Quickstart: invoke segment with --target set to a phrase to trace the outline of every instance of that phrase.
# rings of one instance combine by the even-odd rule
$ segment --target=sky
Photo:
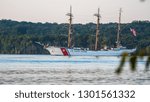
[[[92,16],[96,13],[97,13],[97,9],[100,8],[101,19],[101,23],[118,22],[119,10],[121,7],[122,9],[122,17],[121,22],[124,23],[129,23],[135,20],[150,20],[150,0],[145,0],[145,2],[140,2],[140,0],[0,0],[0,19],[8,19],[20,21],[39,22],[43,22],[43,23],[47,22],[52,23],[56,22],[59,23],[66,23],[68,22],[68,18],[66,15],[69,11],[71,4],[73,11],[73,23],[81,23],[83,24],[91,22],[96,22],[96,17]]]

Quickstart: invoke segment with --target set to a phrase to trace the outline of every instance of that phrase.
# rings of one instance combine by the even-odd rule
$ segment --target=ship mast
[[[98,50],[98,46],[99,34],[100,30],[99,29],[100,24],[99,26],[100,22],[100,16],[101,18],[99,11],[100,13],[100,9],[98,7],[98,13],[93,15],[97,17],[97,21],[96,34],[96,39],[95,46],[95,50]]]
[[[121,47],[120,46],[120,27],[121,19],[121,15],[122,9],[120,7],[119,14],[119,20],[117,33],[117,42],[116,42],[117,44],[117,48]]]
[[[71,48],[71,41],[72,43],[71,39],[72,41],[71,35],[72,37],[72,16],[73,18],[72,11],[72,6],[70,6],[70,13],[65,14],[68,16],[69,16],[69,25],[68,38],[68,48]]]

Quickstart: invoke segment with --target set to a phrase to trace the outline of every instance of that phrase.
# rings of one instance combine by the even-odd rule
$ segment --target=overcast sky
[[[70,5],[72,5],[74,18],[73,17],[73,22],[76,23],[83,23],[96,22],[96,18],[92,15],[97,12],[97,8],[99,7],[100,8],[101,16],[102,16],[101,21],[102,23],[117,22],[118,22],[118,15],[120,6],[123,10],[122,15],[122,22],[124,23],[131,22],[134,20],[150,20],[150,0],[146,0],[145,2],[140,2],[140,0],[0,0],[0,19],[10,19],[20,21],[42,22],[51,22],[64,23],[68,22],[68,17],[64,15],[69,12]]]

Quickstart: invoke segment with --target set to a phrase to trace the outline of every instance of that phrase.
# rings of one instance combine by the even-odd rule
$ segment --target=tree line
[[[3,54],[48,54],[47,50],[42,49],[44,48],[35,43],[36,42],[41,42],[41,43],[46,45],[47,44],[51,46],[60,46],[67,47],[68,24],[64,23],[60,24],[56,23],[40,23],[24,22],[26,21],[21,22],[9,20],[0,20],[0,53]],[[126,47],[131,49],[137,47],[135,48],[141,49],[150,46],[150,21],[134,21],[131,23],[127,23],[121,24],[121,35],[120,33],[121,44]],[[73,36],[74,46],[77,47],[82,47],[87,48],[94,49],[95,41],[96,24],[92,23],[88,23],[86,24],[73,24]],[[100,24],[100,29],[99,44],[99,48],[103,48],[105,44],[106,45],[110,48],[115,46],[116,42],[117,30],[117,23],[109,23],[105,24]],[[133,36],[131,32],[130,33],[130,28],[134,28],[137,33],[137,37]]]

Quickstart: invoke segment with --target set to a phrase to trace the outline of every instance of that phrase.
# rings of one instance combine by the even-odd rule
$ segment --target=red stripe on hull
[[[64,56],[69,56],[68,52],[67,52],[66,48],[60,48]]]

